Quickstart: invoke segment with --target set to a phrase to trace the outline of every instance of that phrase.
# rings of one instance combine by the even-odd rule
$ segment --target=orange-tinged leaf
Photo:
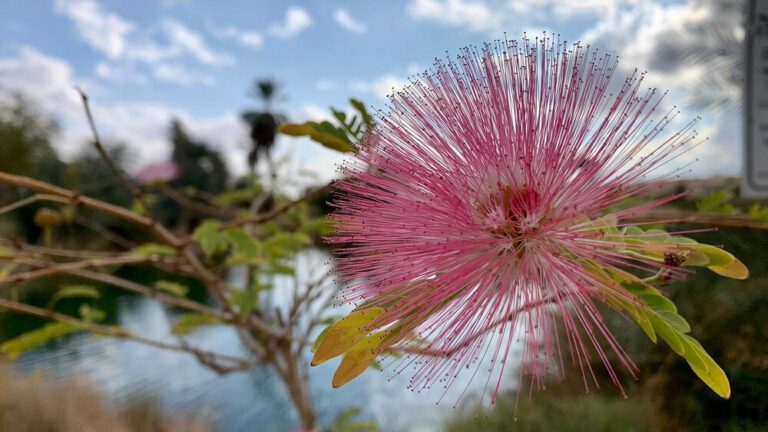
[[[380,346],[385,339],[388,332],[381,332],[365,337],[346,352],[342,360],[333,377],[332,384],[335,389],[342,386],[355,378],[364,372],[374,361],[380,350]]]
[[[316,131],[312,126],[305,124],[286,124],[279,127],[279,132],[290,136],[297,136],[297,137],[310,135]]]
[[[328,148],[341,152],[350,152],[354,150],[354,146],[350,143],[342,140],[330,134],[319,132],[310,134],[310,138]]]
[[[384,309],[379,307],[371,307],[354,311],[329,327],[322,335],[322,340],[316,348],[311,364],[316,366],[349,350],[356,344],[365,338],[368,333],[372,330],[369,326],[370,322],[384,312]]]
[[[734,279],[743,280],[749,278],[749,271],[747,267],[739,260],[734,258],[734,260],[728,264],[724,265],[719,265],[711,266],[707,267],[712,271],[722,276]]]

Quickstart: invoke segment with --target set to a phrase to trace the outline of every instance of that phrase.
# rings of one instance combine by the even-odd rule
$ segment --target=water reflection
[[[23,373],[39,369],[54,377],[82,376],[106,396],[111,405],[118,408],[151,397],[165,413],[196,412],[213,422],[222,432],[259,431],[288,431],[298,429],[299,422],[279,379],[269,367],[258,367],[246,372],[220,376],[199,364],[192,355],[166,351],[128,341],[88,335],[77,335],[26,354],[17,363]],[[376,421],[384,430],[423,431],[439,430],[445,417],[456,414],[452,407],[467,382],[457,382],[440,405],[434,404],[442,392],[437,390],[424,394],[416,394],[406,389],[408,376],[392,376],[392,372],[370,371],[342,388],[335,390],[330,385],[333,373],[338,364],[338,359],[310,369],[311,387],[321,425],[330,426],[339,412],[353,406],[363,408],[365,416]],[[157,339],[174,341],[169,329],[175,314],[154,300],[135,296],[121,296],[116,299],[116,322],[135,333]],[[190,343],[218,352],[246,356],[233,330],[225,327],[201,328],[188,338]],[[328,258],[322,253],[314,251],[303,258],[303,275],[307,268],[321,266]],[[481,390],[485,382],[476,382],[469,392]],[[278,306],[282,302],[278,295],[271,299]]]

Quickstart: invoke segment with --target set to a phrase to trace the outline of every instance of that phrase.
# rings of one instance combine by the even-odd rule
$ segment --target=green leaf
[[[220,325],[224,322],[217,317],[208,314],[200,313],[187,313],[176,319],[173,323],[171,329],[174,334],[181,335],[188,335],[200,327]]]
[[[153,243],[146,243],[133,249],[129,252],[133,255],[142,256],[176,256],[176,250],[170,246]]]
[[[198,226],[192,234],[192,238],[198,243],[205,254],[209,257],[225,251],[229,244],[227,235],[220,230],[221,222],[214,220],[206,220]]]
[[[682,316],[678,314],[673,312],[663,311],[659,311],[658,314],[671,326],[678,332],[686,333],[690,332],[691,328],[689,324]]]
[[[52,310],[59,301],[66,298],[85,298],[96,299],[100,297],[100,292],[94,287],[86,285],[66,285],[55,293],[48,302],[47,309]]]
[[[373,320],[384,312],[384,309],[379,307],[370,307],[363,309],[355,310],[328,328],[328,332],[324,334],[322,340],[317,347],[312,360],[312,365],[316,366],[349,350],[356,344],[365,338],[368,333],[372,330],[369,325]]]
[[[714,246],[705,244],[694,244],[686,247],[702,253],[709,258],[708,266],[721,266],[729,264],[737,258],[728,252]]]
[[[97,321],[103,321],[106,317],[106,313],[101,310],[92,308],[89,304],[85,303],[80,305],[79,309],[79,313],[83,321],[91,323]]]
[[[239,228],[231,228],[225,231],[226,237],[233,248],[232,254],[229,258],[230,264],[251,264],[256,265],[264,262],[262,254],[262,250],[256,240],[243,230]]]
[[[657,311],[677,312],[677,309],[673,302],[661,294],[659,291],[647,284],[642,282],[626,282],[622,284],[627,290],[636,295],[647,305],[653,310],[659,312]]]
[[[254,290],[236,289],[231,292],[230,299],[233,305],[237,307],[238,312],[242,315],[249,315],[258,304],[259,298],[259,290]]]
[[[671,349],[679,355],[684,357],[685,351],[685,346],[678,331],[658,314],[649,314],[649,318],[657,335],[663,339],[669,345]]]
[[[367,109],[363,103],[357,99],[351,98],[350,103],[354,109],[360,113],[362,119],[368,130],[372,129],[374,125],[374,121],[372,117],[368,112]]]
[[[727,377],[723,371],[706,352],[700,343],[685,333],[690,332],[690,326],[685,319],[674,311],[670,311],[666,306],[661,310],[654,310],[651,305],[647,305],[646,315],[654,330],[649,332],[641,323],[642,328],[653,342],[657,342],[656,335],[664,339],[673,351],[684,358],[696,375],[716,393],[720,396],[727,399],[730,395],[730,387]],[[640,325],[637,316],[643,311],[638,306],[630,303],[625,306]],[[651,290],[643,290],[644,295],[640,299],[651,298],[652,287]],[[664,297],[659,292],[658,297]]]
[[[83,326],[71,323],[56,322],[48,323],[37,329],[25,333],[15,338],[6,341],[0,344],[0,352],[4,353],[10,360],[14,360],[20,355],[35,348],[39,347],[51,341],[61,338],[65,336],[85,330]]]
[[[177,282],[165,280],[159,280],[154,283],[155,288],[161,291],[180,297],[185,297],[189,291],[189,289],[187,286]]]

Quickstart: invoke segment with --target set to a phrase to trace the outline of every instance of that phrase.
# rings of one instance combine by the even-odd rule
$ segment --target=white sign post
[[[743,197],[760,198],[768,198],[768,0],[747,0],[748,6],[746,26],[746,63],[747,71],[744,91],[745,107],[745,167],[743,172],[741,189]]]

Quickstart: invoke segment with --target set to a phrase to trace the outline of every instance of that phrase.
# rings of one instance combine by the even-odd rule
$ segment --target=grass
[[[143,432],[171,432],[175,431],[196,432],[210,432],[214,429],[199,417],[191,416],[167,417],[150,401],[145,401],[117,412],[106,405],[105,398],[84,381],[73,378],[62,380],[50,380],[40,373],[35,373],[29,376],[22,376],[6,365],[0,365],[0,432]]]
[[[628,401],[616,396],[597,395],[559,396],[550,392],[534,394],[532,400],[522,395],[516,410],[514,396],[503,396],[486,416],[469,416],[455,418],[447,424],[445,430],[449,432],[479,431],[496,432],[514,431],[519,432],[611,432],[615,431],[628,432],[650,432],[658,430],[653,423],[653,405],[637,398]]]

